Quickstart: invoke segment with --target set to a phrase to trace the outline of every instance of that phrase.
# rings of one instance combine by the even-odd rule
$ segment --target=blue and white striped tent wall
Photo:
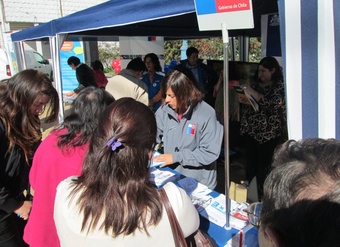
[[[315,137],[340,139],[340,22],[339,13],[335,12],[340,9],[340,1],[336,0],[278,0],[280,20],[283,63],[286,85],[287,107],[289,138],[298,140],[302,138]]]

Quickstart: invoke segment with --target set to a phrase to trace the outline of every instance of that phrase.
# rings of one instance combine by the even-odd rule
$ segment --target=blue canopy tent
[[[73,35],[95,37],[100,41],[100,37],[106,36],[162,36],[166,39],[175,39],[213,37],[222,36],[221,30],[211,31],[199,31],[195,8],[194,0],[182,0],[177,2],[170,0],[112,0],[98,5],[29,29],[12,34],[13,42],[29,40],[40,39],[50,37],[51,49],[54,53],[53,56],[56,86],[61,96],[61,86],[59,62],[59,49],[66,35]],[[261,36],[261,14],[277,12],[277,2],[272,0],[268,1],[258,0],[252,0],[255,29],[232,30],[228,30],[228,36]],[[226,196],[228,199],[229,185],[229,181],[228,177],[229,165],[226,161]],[[225,129],[226,135],[228,135],[228,126],[226,120]],[[228,144],[224,147],[228,151]],[[61,100],[60,104],[62,109],[63,105]],[[64,118],[62,114],[60,121]],[[228,157],[228,152],[224,155]],[[227,224],[229,227],[229,219]]]
[[[18,32],[14,32],[12,37],[12,41],[19,41],[32,40],[32,39],[36,40],[43,39],[49,37],[53,37],[56,35],[55,28],[55,20],[50,21],[50,22],[35,26],[31,28],[28,28]]]
[[[290,138],[295,139],[310,137],[340,137],[340,127],[336,125],[339,115],[339,100],[335,95],[340,95],[338,86],[340,73],[338,63],[339,65],[339,19],[335,18],[334,11],[340,6],[337,1],[310,0],[310,1],[299,0],[293,4],[286,0],[253,0],[253,8],[255,28],[250,30],[229,30],[229,36],[243,35],[254,36],[260,36],[260,22],[261,14],[277,12],[279,5],[281,40],[287,96],[289,129]],[[182,0],[179,5],[170,0],[134,0],[130,1],[118,0],[112,0],[47,23],[12,34],[12,41],[20,41],[60,36],[64,34],[73,35],[95,36],[98,40],[104,36],[163,36],[167,39],[221,36],[221,30],[200,32],[198,27],[193,0]]]
[[[221,36],[221,30],[199,32],[195,10],[194,0],[182,0],[177,3],[170,0],[134,0],[130,1],[118,0],[111,0],[64,17],[12,34],[12,41],[35,40],[54,36],[58,34],[94,35],[99,39],[103,36],[163,36],[166,38],[193,38]],[[255,29],[233,30],[230,31],[230,36],[244,35],[261,37],[260,24],[261,14],[277,12],[277,5],[276,1],[270,0],[265,5],[263,0],[252,0]]]
[[[312,137],[333,138],[340,139],[340,115],[340,49],[340,19],[335,17],[340,5],[339,1],[309,0],[297,0],[293,1],[285,0],[252,0],[255,28],[250,30],[229,30],[229,36],[245,35],[261,37],[260,22],[261,14],[279,12],[280,22],[281,44],[284,74],[286,89],[289,139],[297,139]],[[12,41],[19,41],[50,38],[55,55],[53,59],[58,67],[58,49],[65,35],[95,36],[99,41],[101,36],[163,36],[167,39],[176,38],[194,38],[218,36],[222,35],[221,30],[199,32],[195,11],[194,0],[182,0],[177,3],[170,0],[112,0],[104,3],[52,21],[48,23],[12,34]],[[56,84],[60,85],[60,78],[56,78]],[[59,69],[55,68],[56,74],[60,74]]]
[[[95,38],[100,41],[101,37],[116,36],[162,36],[166,39],[170,39],[174,38],[181,39],[223,36],[221,30],[211,31],[199,31],[195,9],[194,0],[181,0],[178,4],[171,0],[133,0],[129,1],[121,0],[112,0],[75,13],[19,32],[11,34],[12,41],[16,42],[30,40],[40,40],[49,38],[51,47],[54,70],[55,80],[58,91],[61,93],[60,69],[59,60],[59,49],[66,36],[82,36],[84,41],[88,37]],[[232,30],[229,31],[229,36],[245,35],[248,36],[261,36],[260,25],[261,14],[268,13],[277,12],[277,5],[276,1],[268,0],[266,4],[261,0],[253,0],[254,29]],[[61,114],[60,121],[64,118]]]

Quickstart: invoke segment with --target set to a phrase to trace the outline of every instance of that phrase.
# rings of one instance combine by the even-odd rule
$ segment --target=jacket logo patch
[[[187,130],[186,134],[189,135],[190,135],[194,136],[196,131],[196,125],[194,124],[188,124]]]

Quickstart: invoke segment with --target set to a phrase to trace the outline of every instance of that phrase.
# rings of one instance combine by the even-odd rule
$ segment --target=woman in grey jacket
[[[164,154],[155,157],[155,162],[164,162],[163,167],[169,165],[177,171],[186,176],[192,178],[214,190],[217,183],[216,178],[217,172],[216,161],[220,154],[223,135],[223,126],[217,121],[216,114],[213,108],[203,101],[204,95],[200,90],[198,84],[190,70],[182,66],[178,66],[175,70],[169,72],[162,81],[162,96],[164,99],[164,104],[157,110],[156,115],[158,133],[157,134],[157,142],[163,141],[164,145]]]

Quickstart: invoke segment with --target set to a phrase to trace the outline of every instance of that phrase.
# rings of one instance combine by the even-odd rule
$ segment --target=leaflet
[[[247,92],[245,91],[244,90],[240,85],[233,85],[234,88],[237,93],[241,95],[245,95],[249,102],[249,103],[253,108],[255,112],[258,112],[259,110],[259,106],[257,102],[254,97]]]
[[[221,194],[215,198],[210,195],[209,194],[213,191],[206,186],[198,182],[192,178],[187,177],[178,181],[179,186],[183,188],[187,192],[200,215],[219,226],[223,228],[226,224],[226,199],[225,195]],[[230,226],[237,229],[241,229],[248,224],[248,218],[247,214],[242,210],[248,207],[248,203],[241,203],[230,200],[230,215],[229,220]]]
[[[226,224],[226,206],[225,195],[221,194],[217,197],[208,199],[211,202],[200,205],[197,209],[200,214],[207,219],[212,222],[221,227],[224,227]],[[229,220],[230,226],[237,229],[241,229],[245,227],[248,223],[247,219],[248,219],[247,215],[243,212],[243,208],[245,208],[248,206],[246,204],[242,205],[244,203],[240,203],[230,200],[231,202],[230,209],[231,207]]]
[[[158,168],[151,168],[150,171],[150,181],[154,183],[157,187],[160,187],[168,182],[173,181],[175,181],[177,178],[178,180],[178,174],[174,173],[170,171],[157,169]]]
[[[151,168],[160,166],[161,165],[165,163],[166,162],[156,162],[154,161],[154,157],[160,155],[161,153],[157,151],[154,151],[151,161],[151,165],[150,166]]]

